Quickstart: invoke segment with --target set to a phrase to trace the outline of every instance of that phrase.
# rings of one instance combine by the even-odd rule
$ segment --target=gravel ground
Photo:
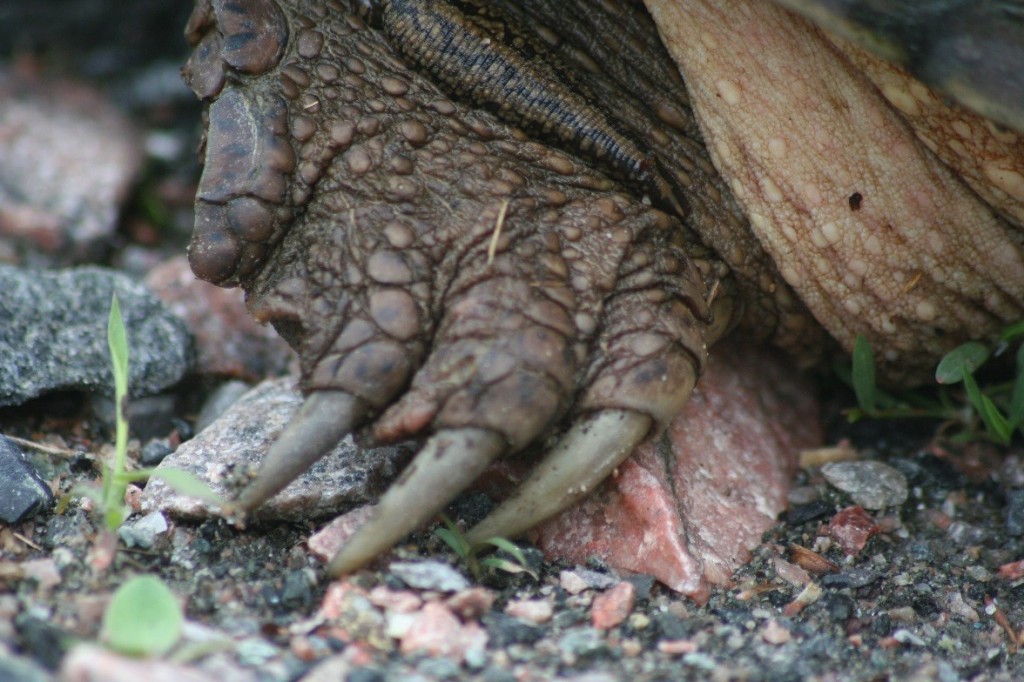
[[[736,573],[734,587],[714,590],[708,603],[697,607],[642,575],[620,576],[599,565],[573,566],[544,561],[527,547],[527,556],[537,576],[492,571],[474,582],[434,535],[416,535],[391,558],[342,582],[329,583],[305,543],[315,524],[278,525],[241,532],[215,519],[201,524],[174,523],[141,541],[150,547],[119,550],[110,566],[98,568],[94,520],[77,505],[0,530],[0,643],[10,658],[0,666],[0,679],[47,679],[63,664],[63,679],[130,679],[189,671],[199,679],[278,680],[307,679],[386,680],[409,679],[548,680],[684,679],[759,680],[1015,680],[1024,675],[1020,645],[1024,643],[1024,541],[1001,483],[1024,475],[1018,453],[978,480],[962,472],[967,461],[975,474],[994,450],[976,445],[953,457],[932,442],[892,446],[886,432],[867,434],[887,449],[887,463],[907,477],[910,495],[902,506],[868,514],[823,479],[817,468],[801,469],[793,496],[808,498],[766,535],[752,562]],[[113,588],[139,572],[159,575],[184,599],[189,625],[177,653],[158,663],[128,663],[128,677],[99,649],[74,645],[96,639],[100,616]],[[62,439],[72,451],[95,450],[103,428],[93,420],[61,421],[23,413],[4,418],[4,432]],[[61,480],[61,487],[91,475],[92,465],[82,454],[66,457],[36,452],[45,469]],[[479,500],[469,497],[450,511],[458,518],[478,515]],[[38,677],[3,677],[15,661],[30,665]],[[869,457],[874,446],[855,441]]]

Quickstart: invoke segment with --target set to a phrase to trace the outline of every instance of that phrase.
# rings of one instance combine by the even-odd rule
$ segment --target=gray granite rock
[[[19,447],[5,437],[0,436],[0,522],[13,525],[22,521],[52,504],[53,496],[49,487],[42,479],[29,462]]]
[[[176,451],[163,460],[159,467],[189,470],[205,481],[220,495],[230,498],[248,471],[255,471],[267,451],[301,403],[301,394],[294,388],[294,379],[284,378],[264,382],[258,385],[194,438],[178,447]],[[399,468],[413,454],[410,447],[398,446],[364,450],[357,448],[350,438],[345,438],[335,449],[257,511],[256,518],[299,520],[331,515],[376,498]],[[205,518],[217,511],[213,505],[179,494],[159,479],[153,479],[147,485],[141,498],[144,511],[161,510],[175,516],[187,518]]]
[[[823,475],[832,486],[847,493],[855,503],[867,509],[875,510],[902,505],[908,497],[908,486],[906,478],[902,473],[890,465],[876,461],[867,460],[863,461],[835,462],[824,465],[821,470]]]
[[[192,338],[184,323],[170,313],[145,287],[113,271],[92,267],[53,272],[42,272],[0,265],[0,394],[0,406],[18,404],[51,391],[62,390],[85,390],[105,394],[114,393],[107,340],[107,325],[112,293],[117,291],[128,335],[130,376],[129,389],[133,396],[153,395],[176,383],[190,369],[194,355]]]

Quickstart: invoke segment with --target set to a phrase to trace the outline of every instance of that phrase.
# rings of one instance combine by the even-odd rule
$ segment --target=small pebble
[[[573,661],[583,658],[596,655],[605,651],[608,647],[600,630],[588,627],[570,629],[558,640],[558,648],[564,655],[568,655]]]
[[[490,640],[491,646],[499,649],[507,647],[513,644],[532,644],[542,638],[545,634],[545,629],[525,621],[500,612],[493,612],[483,615],[482,622],[487,629]]]
[[[657,645],[660,652],[671,655],[680,655],[692,653],[697,650],[697,646],[693,641],[687,640],[661,640]]]
[[[473,587],[460,591],[448,598],[444,603],[464,620],[478,619],[491,610],[496,597],[494,593],[482,587]]]
[[[765,642],[775,645],[781,645],[791,640],[791,632],[786,628],[779,624],[776,620],[772,619],[767,622],[761,629],[761,637]]]
[[[831,485],[848,494],[855,503],[867,509],[875,510],[902,505],[907,500],[908,488],[906,477],[897,469],[887,464],[871,460],[859,461],[837,462],[824,465],[821,469],[822,474]]]
[[[53,497],[51,490],[32,466],[20,448],[7,438],[0,436],[0,521],[10,525],[17,524],[52,505]]]
[[[140,453],[140,461],[143,466],[148,467],[154,467],[160,464],[166,457],[174,452],[173,448],[169,447],[165,442],[158,440],[150,440],[142,449]]]
[[[821,576],[820,582],[823,587],[836,589],[847,588],[856,588],[863,587],[872,583],[879,579],[879,574],[875,571],[865,568],[859,567],[854,568],[835,574],[829,574]]]
[[[450,593],[468,589],[471,585],[464,576],[449,565],[439,561],[426,560],[411,562],[392,562],[389,566],[389,571],[400,579],[408,586],[416,589],[433,590]]]
[[[548,600],[516,600],[508,603],[504,611],[511,616],[533,623],[538,624],[545,623],[551,620],[553,613],[553,606]]]
[[[635,605],[636,591],[631,583],[624,581],[609,590],[597,596],[594,600],[591,612],[591,616],[594,627],[604,630],[612,628],[622,623],[631,613]]]
[[[128,547],[138,547],[144,549],[150,549],[155,545],[159,536],[167,532],[169,527],[166,519],[161,512],[156,511],[148,514],[131,523],[126,523],[118,528],[118,534]]]

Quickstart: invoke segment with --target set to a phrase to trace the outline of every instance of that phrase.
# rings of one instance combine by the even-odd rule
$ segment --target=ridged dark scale
[[[557,65],[558,59],[538,41],[512,29],[495,8],[464,0],[455,3],[441,0],[380,0],[366,4],[371,21],[382,29],[395,49],[415,66],[424,71],[453,96],[496,113],[505,120],[597,162],[628,183],[641,185],[651,191],[655,200],[680,214],[684,210],[665,180],[655,171],[656,161],[615,125],[608,113]]]

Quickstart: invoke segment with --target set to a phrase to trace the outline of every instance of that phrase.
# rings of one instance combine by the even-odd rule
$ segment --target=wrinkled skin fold
[[[479,94],[468,100],[406,61],[383,33],[346,2],[252,0],[247,5],[200,0],[185,33],[196,49],[184,71],[189,86],[208,103],[204,174],[199,187],[190,260],[198,277],[246,289],[252,315],[273,324],[299,352],[308,402],[269,455],[261,477],[238,501],[241,512],[256,508],[347,432],[374,442],[425,438],[421,452],[383,498],[374,517],[330,564],[333,575],[358,568],[433,516],[494,460],[542,444],[550,453],[516,496],[469,535],[472,540],[521,532],[587,493],[642,441],[661,430],[687,400],[711,345],[735,326],[813,362],[827,346],[822,324],[847,348],[857,333],[867,334],[896,376],[919,377],[933,356],[969,337],[989,336],[1023,313],[1024,278],[1018,229],[975,197],[879,99],[848,58],[810,26],[763,3],[648,2],[672,55],[639,2],[486,2],[483,19],[529,34],[531,48],[522,59],[556,62],[527,86],[557,96],[559,73],[583,80],[596,120],[649,154],[660,184],[634,182],[568,134],[554,140],[543,121],[504,116]],[[766,96],[757,83],[777,85],[781,68],[797,92]],[[845,126],[868,121],[871,146]],[[1001,194],[1013,196],[1014,178],[1003,173]],[[831,122],[837,101],[846,118],[834,127]],[[1021,159],[1015,136],[1005,157]],[[458,3],[466,16],[479,10],[477,3]],[[793,59],[807,64],[792,77]]]

